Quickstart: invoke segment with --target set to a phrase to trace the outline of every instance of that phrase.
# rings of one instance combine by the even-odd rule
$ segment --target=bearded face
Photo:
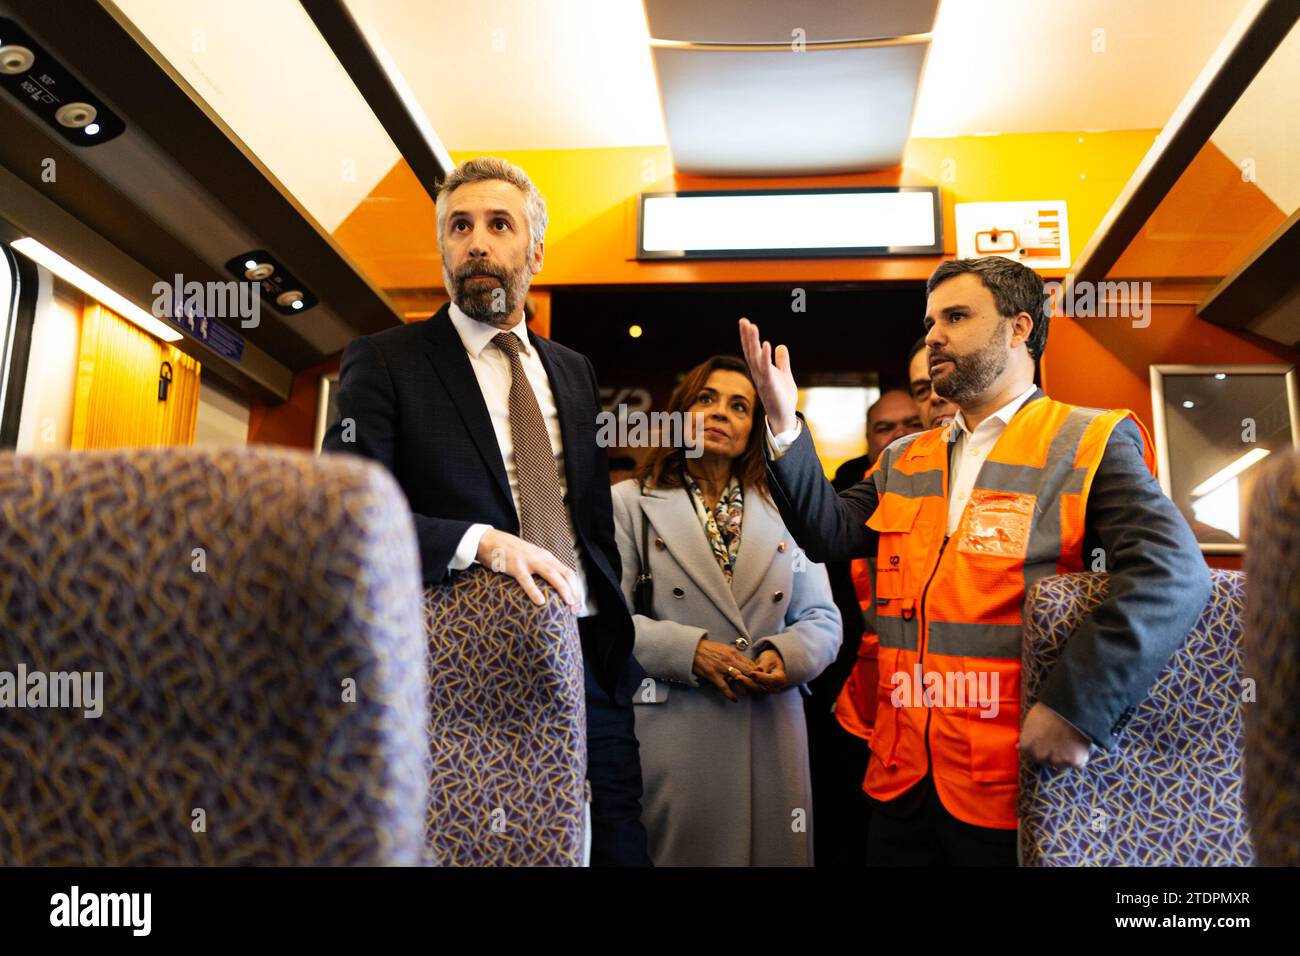
[[[959,354],[949,349],[929,352],[931,386],[937,395],[959,406],[972,401],[986,391],[1006,369],[1009,355],[1007,346],[1009,322],[1004,320],[997,325],[987,341],[971,353]]]
[[[444,284],[450,297],[466,315],[489,324],[502,324],[521,309],[533,276],[542,266],[542,243],[532,238],[523,193],[519,187],[501,180],[490,179],[465,183],[445,197],[440,239]]]
[[[472,259],[463,263],[453,274],[444,263],[444,283],[450,297],[465,314],[478,320],[490,323],[497,322],[512,314],[523,302],[531,282],[532,271],[526,258],[511,268],[481,259]]]

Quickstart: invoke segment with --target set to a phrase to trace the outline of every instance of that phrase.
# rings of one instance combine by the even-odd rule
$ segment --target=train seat
[[[262,447],[245,449],[130,449],[0,457],[0,668],[13,668],[0,725],[0,865],[413,865],[421,862],[428,781],[425,652],[421,625],[419,559],[412,522],[398,486],[382,468],[350,456],[319,458],[299,452]]]
[[[1245,640],[1246,672],[1258,681],[1257,698],[1246,714],[1246,799],[1260,866],[1300,866],[1300,456],[1288,452],[1265,464],[1255,482],[1246,532],[1248,543],[1244,562],[1250,583],[1247,600]]]
[[[475,564],[446,585],[425,591],[433,770],[426,833],[427,862],[437,866],[575,866],[583,863],[586,801],[586,741],[582,651],[575,618],[554,591],[544,586],[549,602],[535,606],[515,580]]]
[[[1245,814],[1243,764],[1243,693],[1242,639],[1246,577],[1241,571],[1212,570],[1212,594],[1195,626],[1130,719],[1115,751],[1096,751],[1082,771],[1059,772],[1022,763],[1019,813],[1021,864],[1029,866],[1249,866],[1255,861]],[[1108,594],[1108,576],[1102,573],[1077,573],[1048,577],[1032,585],[1026,600],[1023,690],[1026,712],[1076,626]]]

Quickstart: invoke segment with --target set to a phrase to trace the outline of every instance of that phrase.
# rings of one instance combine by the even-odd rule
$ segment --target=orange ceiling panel
[[[1164,278],[1220,278],[1230,273],[1288,217],[1211,141],[1201,149],[1108,274],[1115,277]]]

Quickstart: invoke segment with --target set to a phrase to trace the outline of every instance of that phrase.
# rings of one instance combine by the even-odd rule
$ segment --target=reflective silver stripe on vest
[[[1070,412],[1053,437],[1043,467],[1023,466],[986,460],[975,482],[975,488],[1021,494],[1034,494],[1037,499],[1027,546],[1023,574],[1025,592],[1040,579],[1055,573],[1062,549],[1061,495],[1082,493],[1088,469],[1074,465],[1080,442],[1088,427],[1103,411],[1091,408],[1075,408]]]
[[[980,489],[1002,491],[1011,493],[1041,495],[1046,473],[1050,468],[1051,452],[1049,448],[1049,459],[1044,468],[1016,465],[987,460],[979,472],[975,487]],[[1081,492],[1087,469],[1074,469],[1066,485],[1061,489],[1061,493]],[[1068,459],[1073,462],[1073,451]],[[1063,428],[1070,422],[1068,416],[1066,422]]]
[[[920,471],[910,474],[903,473],[894,468],[890,470],[884,491],[908,498],[934,497],[943,498],[943,472],[939,469]]]
[[[1022,571],[1024,594],[1040,579],[1055,573],[1062,551],[1061,499],[1064,494],[1082,492],[1088,469],[1074,465],[1080,443],[1089,426],[1103,411],[1090,408],[1076,408],[1069,412],[1052,439],[1042,467],[1015,465],[992,461],[985,461],[974,484],[975,489],[1034,495],[1036,499]],[[944,622],[930,622],[927,649],[929,653],[960,656],[1017,659],[1021,657],[1022,627],[1017,625]]]
[[[1082,493],[1087,468],[1075,468],[1074,463],[1081,440],[1090,424],[1104,412],[1090,408],[1075,408],[1068,416],[1052,440],[1042,473],[1042,488],[1032,524],[1023,573],[1025,595],[1035,582],[1054,573],[1062,552],[1061,495],[1069,493]],[[1045,500],[1050,506],[1043,507]]]
[[[1021,656],[1022,628],[1018,625],[963,623],[940,621],[932,621],[929,625],[927,652],[933,654],[987,658],[1005,658],[1019,660]]]
[[[919,650],[918,639],[918,623],[915,617],[910,620],[905,620],[899,617],[891,617],[878,614],[876,620],[879,643],[881,647],[899,650],[915,651]]]

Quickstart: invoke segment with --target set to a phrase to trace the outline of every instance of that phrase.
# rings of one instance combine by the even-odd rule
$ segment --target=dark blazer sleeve
[[[889,448],[882,455],[882,463],[872,477],[861,481],[839,494],[826,478],[805,421],[798,437],[781,457],[767,461],[770,489],[783,521],[799,546],[810,560],[817,563],[876,556],[878,534],[865,527],[865,522],[875,511],[879,496],[874,476],[888,467]]]
[[[1196,622],[1210,595],[1210,574],[1190,527],[1143,462],[1141,435],[1132,420],[1125,420],[1113,430],[1090,490],[1085,521],[1090,537],[1103,549],[1110,578],[1109,597],[1077,628],[1041,689],[1040,700],[1104,748],[1112,749],[1118,734]],[[1085,566],[1091,567],[1091,554],[1085,553]]]
[[[381,352],[367,337],[353,339],[342,355],[337,398],[339,421],[330,427],[323,441],[322,451],[357,454],[377,461],[397,477],[397,440],[399,424],[398,402],[392,379]],[[471,522],[413,513],[426,583],[439,583],[448,575],[447,567]],[[350,421],[350,434],[344,427]]]
[[[592,471],[590,494],[590,503],[592,520],[589,529],[593,539],[592,544],[605,555],[612,569],[614,583],[620,582],[622,574],[621,559],[615,536],[612,500],[610,489],[608,452],[598,444],[595,449],[595,459]],[[597,415],[602,408],[597,377],[590,359],[584,356]]]

